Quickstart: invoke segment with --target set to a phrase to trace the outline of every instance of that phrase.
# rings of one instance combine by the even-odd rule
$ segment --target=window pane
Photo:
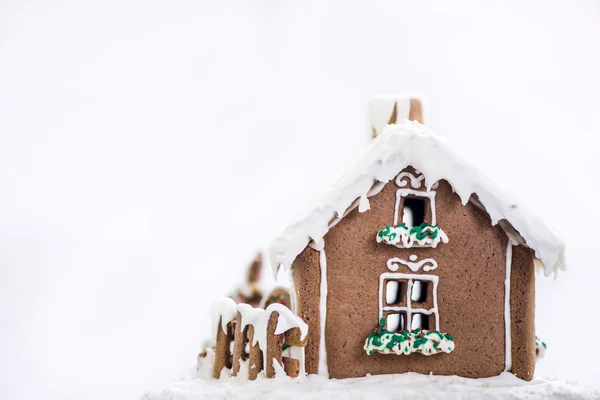
[[[413,214],[411,209],[407,207],[406,208],[406,203],[403,209],[402,219],[402,223],[408,227],[413,227]]]
[[[398,332],[403,330],[404,328],[404,315],[399,313],[395,313],[393,314],[389,314],[386,319],[386,329],[389,331],[394,332]]]
[[[390,305],[399,304],[402,302],[402,283],[398,281],[387,281],[386,288],[386,304]]]
[[[411,292],[411,301],[419,303],[425,302],[427,299],[427,283],[422,281],[414,281],[412,285]]]
[[[411,227],[417,226],[421,224],[425,221],[426,217],[427,207],[428,203],[428,199],[419,197],[408,197],[404,199],[403,206],[402,221],[406,226]]]
[[[429,316],[424,314],[418,313],[412,315],[411,324],[411,330],[422,329],[429,330]]]

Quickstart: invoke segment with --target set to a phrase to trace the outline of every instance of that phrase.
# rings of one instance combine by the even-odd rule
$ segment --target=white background
[[[209,332],[209,300],[229,292],[258,248],[264,248],[307,199],[331,182],[368,140],[365,106],[372,93],[422,93],[428,101],[425,123],[463,149],[495,180],[548,220],[566,238],[570,269],[556,280],[538,279],[536,331],[549,345],[547,358],[537,365],[537,375],[575,379],[598,387],[598,251],[600,144],[600,3],[593,1],[470,2],[304,2],[252,1],[201,3],[194,1],[104,1],[98,2],[1,0],[0,5],[0,399],[131,399],[187,373]]]

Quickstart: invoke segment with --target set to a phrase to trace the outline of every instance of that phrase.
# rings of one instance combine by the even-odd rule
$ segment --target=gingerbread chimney
[[[416,121],[423,124],[423,102],[418,96],[402,95],[377,95],[368,104],[369,120],[373,138],[380,134],[384,127],[391,124],[403,123],[405,120]]]

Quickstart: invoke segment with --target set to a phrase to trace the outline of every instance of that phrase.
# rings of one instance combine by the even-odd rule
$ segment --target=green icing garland
[[[372,355],[374,351],[384,354],[388,354],[393,353],[399,355],[403,354],[408,355],[415,352],[420,352],[425,355],[432,355],[442,352],[449,353],[454,350],[455,345],[452,335],[436,331],[432,331],[417,329],[413,331],[391,332],[384,329],[385,318],[381,318],[379,322],[379,326],[369,335],[365,342],[364,348],[368,355]]]
[[[276,303],[280,304],[284,304],[282,297],[273,295],[270,295],[268,299],[265,302],[264,308],[266,309],[269,305]]]
[[[377,243],[383,242],[394,245],[400,242],[406,247],[411,247],[415,241],[420,245],[429,243],[435,248],[440,241],[447,243],[448,239],[444,231],[438,225],[431,225],[426,222],[424,222],[418,226],[410,228],[403,224],[392,226],[387,225],[384,229],[379,230],[377,234]]]
[[[542,341],[539,337],[535,336],[535,345],[536,359],[540,359],[544,357],[547,347],[546,343]]]

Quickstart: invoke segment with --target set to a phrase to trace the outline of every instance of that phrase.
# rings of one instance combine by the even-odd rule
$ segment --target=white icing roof
[[[386,183],[393,179],[407,166],[412,166],[425,176],[425,184],[428,189],[439,180],[447,180],[466,206],[474,193],[489,215],[493,226],[502,220],[507,220],[522,237],[526,245],[535,251],[536,258],[543,264],[544,274],[548,276],[566,268],[564,257],[565,247],[564,243],[554,230],[549,227],[532,212],[515,203],[473,165],[464,160],[444,140],[417,122],[407,122],[399,125],[391,125],[385,128],[382,133],[367,146],[354,165],[304,213],[285,229],[271,244],[271,261],[276,271],[280,264],[286,269],[312,240],[316,249],[323,245],[323,238],[332,226],[331,222],[335,218],[340,219],[360,202],[359,212],[366,212],[369,208],[367,197],[377,194]]]

